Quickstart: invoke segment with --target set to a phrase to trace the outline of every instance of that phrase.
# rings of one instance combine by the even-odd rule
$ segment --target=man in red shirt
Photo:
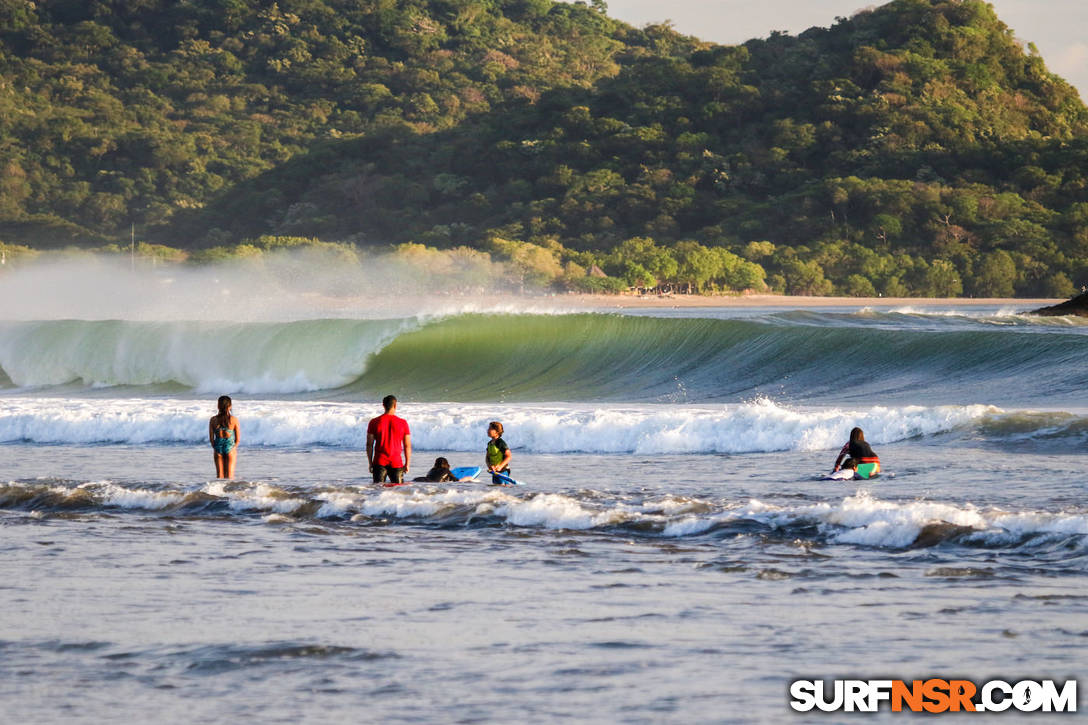
[[[384,414],[371,420],[368,424],[366,446],[369,467],[375,483],[381,483],[388,477],[392,483],[403,483],[404,475],[409,471],[411,454],[411,440],[408,422],[395,415],[398,401],[394,395],[388,395],[383,400]]]

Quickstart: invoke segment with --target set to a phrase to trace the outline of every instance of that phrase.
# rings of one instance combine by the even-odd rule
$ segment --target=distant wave
[[[432,319],[316,320],[281,323],[58,321],[0,323],[0,383],[20,388],[142,386],[154,392],[187,391],[210,394],[286,395],[333,391],[340,396],[372,397],[392,390],[414,400],[500,401],[735,402],[761,395],[802,400],[895,401],[911,395],[909,402],[1025,402],[1073,397],[1083,401],[1088,384],[1088,335],[1083,327],[1026,322],[1020,317],[971,318],[901,312],[862,311],[851,315],[792,311],[750,319],[704,319],[595,314],[460,314]]]
[[[142,487],[111,482],[23,482],[0,483],[0,509],[29,511],[38,516],[74,511],[101,512],[113,509],[165,513],[174,516],[261,516],[270,525],[317,520],[357,523],[389,522],[460,528],[493,524],[552,530],[595,530],[627,537],[635,535],[681,538],[757,535],[880,548],[924,548],[943,544],[996,549],[1045,548],[1075,560],[1088,553],[1088,514],[1081,512],[1009,511],[931,501],[889,501],[861,492],[837,502],[778,504],[757,500],[725,501],[664,494],[647,499],[618,499],[595,494],[551,493],[497,489],[476,484],[429,484],[394,490],[371,486],[328,486],[315,490],[264,483],[212,482],[198,488]],[[933,576],[969,575],[948,570],[935,570]]]

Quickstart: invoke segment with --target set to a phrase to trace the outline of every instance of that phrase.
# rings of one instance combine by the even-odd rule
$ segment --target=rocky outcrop
[[[1028,314],[1047,316],[1062,316],[1071,315],[1088,317],[1088,292],[1076,296],[1064,302],[1051,306],[1040,308],[1032,311]]]

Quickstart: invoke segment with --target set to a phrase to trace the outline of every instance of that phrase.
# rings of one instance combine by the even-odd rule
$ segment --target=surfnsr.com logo
[[[955,712],[1077,712],[1077,680],[1069,680],[1059,685],[1053,680],[1027,680],[1011,683],[1000,680],[991,680],[979,686],[968,680],[930,678],[925,680],[836,680],[829,684],[821,680],[795,680],[790,685],[791,708],[796,711],[808,712],[814,709],[826,712],[877,712],[886,704],[893,713],[902,711],[936,713]]]

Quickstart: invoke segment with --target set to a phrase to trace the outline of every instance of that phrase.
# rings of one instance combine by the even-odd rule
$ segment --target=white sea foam
[[[951,431],[1003,412],[987,405],[878,407],[863,409],[792,409],[764,399],[748,404],[712,406],[588,406],[424,404],[404,404],[399,412],[410,422],[414,446],[419,450],[476,451],[482,449],[489,420],[502,419],[507,431],[506,439],[516,450],[546,453],[635,453],[639,454],[734,453],[829,450],[837,447],[854,424],[865,428],[867,440],[880,444]],[[187,400],[149,399],[111,399],[9,398],[0,409],[0,442],[144,444],[149,442],[205,444],[209,418],[215,411],[210,403]],[[278,447],[329,446],[362,449],[368,420],[380,411],[372,404],[237,400],[233,409],[241,423],[241,444]]]
[[[1088,515],[1073,513],[1030,512],[1010,513],[998,509],[980,510],[970,503],[959,505],[933,501],[896,502],[879,499],[866,492],[844,498],[838,505],[824,503],[802,507],[782,507],[753,500],[746,506],[708,518],[690,516],[666,528],[665,535],[682,536],[697,534],[725,521],[743,518],[750,519],[778,528],[800,523],[817,523],[832,542],[846,544],[900,548],[912,545],[928,525],[951,525],[976,531],[973,536],[994,544],[1011,543],[1027,535],[1039,534],[1088,535]]]
[[[323,502],[314,515],[318,518],[332,518],[344,516],[356,507],[358,500],[358,496],[353,493],[339,491],[323,492],[318,496]]]
[[[1055,534],[1064,536],[1071,535],[1088,535],[1088,516],[1073,514],[1058,514],[1033,512],[1023,513],[1000,513],[993,516],[993,525],[1009,537],[1017,538],[1026,534],[1039,533]]]
[[[644,454],[721,453],[828,450],[837,446],[852,426],[859,425],[865,429],[868,440],[879,444],[950,431],[998,410],[987,406],[907,407],[876,407],[865,410],[826,409],[822,410],[796,410],[762,400],[747,404],[719,406],[608,406],[572,408],[512,407],[493,411],[509,433],[506,440],[525,450],[544,452],[628,453]],[[436,450],[476,450],[479,446],[479,424],[472,410],[461,407],[461,413],[433,412],[416,423],[418,438]]]
[[[378,517],[409,521],[456,515],[468,523],[476,516],[494,516],[515,527],[561,530],[590,530],[635,523],[671,538],[693,537],[746,520],[788,534],[793,527],[815,528],[828,543],[876,547],[904,548],[913,545],[928,526],[953,525],[966,541],[985,546],[1013,546],[1028,536],[1059,540],[1074,536],[1088,536],[1088,514],[1081,512],[1012,511],[937,501],[890,501],[862,492],[839,501],[799,505],[777,504],[755,499],[744,501],[697,501],[700,513],[692,513],[688,507],[659,502],[632,504],[594,497],[587,500],[573,494],[535,492],[481,487],[421,486],[377,490],[368,486],[320,490],[286,489],[264,483],[214,481],[199,489],[204,493],[221,499],[237,514],[258,514],[271,523],[284,523],[300,515],[365,521]],[[11,482],[3,487],[7,496],[23,488],[38,496],[45,490],[60,498],[85,497],[81,504],[156,512],[183,502],[192,491],[181,489],[151,489],[101,480],[74,486]]]
[[[671,517],[707,510],[713,506],[712,502],[680,496],[667,496],[661,500],[653,502],[645,502],[639,507],[641,512],[645,514],[661,514]]]
[[[294,497],[283,490],[266,484],[259,484],[253,487],[238,491],[232,491],[226,497],[232,510],[237,511],[267,511],[282,514],[290,514],[294,513],[308,502],[308,498]]]
[[[834,537],[836,541],[874,546],[906,547],[915,541],[925,526],[934,523],[947,523],[969,528],[983,529],[987,526],[986,519],[972,507],[962,508],[934,502],[916,502],[904,504],[879,500],[863,493],[844,500],[841,506],[831,511],[825,519],[827,523],[842,527],[846,530]]]
[[[339,510],[338,516],[355,507],[362,513],[358,517],[387,516],[398,518],[426,518],[438,515],[454,506],[475,507],[476,513],[498,516],[512,526],[561,530],[588,530],[634,522],[654,523],[664,536],[680,538],[700,535],[717,527],[746,519],[775,529],[786,530],[793,526],[815,524],[830,541],[840,544],[900,548],[912,545],[927,526],[949,524],[970,530],[994,545],[1010,544],[1032,534],[1088,535],[1088,515],[1073,513],[983,511],[970,504],[958,505],[933,501],[896,502],[878,499],[864,492],[837,502],[790,507],[754,500],[741,504],[701,502],[712,510],[704,514],[687,514],[681,509],[668,512],[659,504],[628,505],[620,503],[597,503],[562,494],[542,493],[517,496],[507,490],[445,489],[414,488],[389,490],[376,494],[359,493],[359,497]]]
[[[363,497],[358,506],[360,512],[368,516],[392,516],[400,518],[423,517],[432,516],[443,510],[454,506],[477,505],[494,497],[495,493],[486,493],[450,490],[436,494],[421,489],[409,490],[386,490],[375,496]]]
[[[100,497],[103,504],[120,508],[128,509],[161,510],[180,503],[185,497],[186,493],[175,491],[160,491],[138,488],[130,488],[113,483],[99,483],[97,484],[84,484],[81,488],[90,490]]]
[[[716,524],[728,518],[723,516],[709,517],[687,516],[677,521],[671,522],[664,528],[664,535],[672,537],[680,537],[691,536],[701,534],[709,530]]]
[[[590,529],[608,521],[599,517],[603,514],[596,515],[582,506],[579,502],[569,497],[557,494],[540,494],[526,501],[515,499],[496,509],[495,513],[501,516],[514,526],[541,527],[555,529],[572,529],[579,530]]]

